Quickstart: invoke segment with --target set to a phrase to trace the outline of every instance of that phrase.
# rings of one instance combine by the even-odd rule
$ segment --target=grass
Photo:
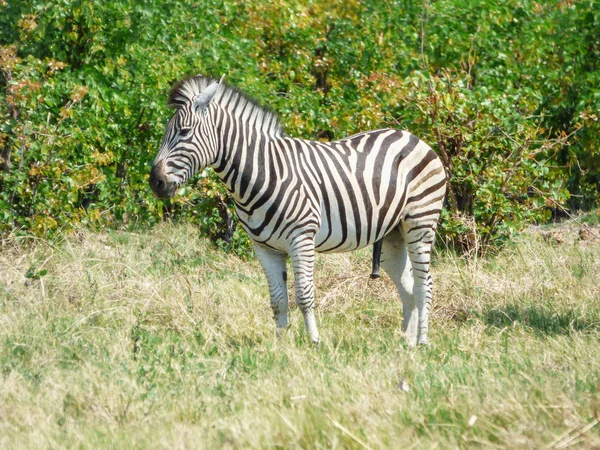
[[[164,225],[144,234],[124,232],[77,233],[61,243],[10,241],[3,244],[0,257],[0,448],[456,448],[600,448],[600,245],[552,244],[535,235],[522,235],[514,245],[490,260],[466,260],[450,255],[438,255],[435,265],[435,303],[430,328],[431,346],[411,350],[401,341],[401,307],[389,278],[369,282],[370,255],[367,251],[318,258],[316,274],[322,344],[316,351],[307,341],[299,310],[291,306],[291,327],[282,342],[275,339],[266,283],[255,260],[246,261],[214,251],[193,227]]]

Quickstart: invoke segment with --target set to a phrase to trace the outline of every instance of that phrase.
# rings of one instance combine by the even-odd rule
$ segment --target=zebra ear
[[[196,113],[200,114],[205,111],[208,106],[213,99],[219,87],[220,82],[215,82],[210,85],[202,92],[194,98],[193,103],[193,108]]]

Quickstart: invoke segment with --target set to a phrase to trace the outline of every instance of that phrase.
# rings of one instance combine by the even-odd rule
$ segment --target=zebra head
[[[199,76],[175,86],[171,94],[169,103],[178,109],[167,124],[165,134],[159,151],[154,161],[149,182],[152,190],[158,198],[165,199],[173,197],[178,188],[189,178],[216,160],[216,143],[215,130],[209,112],[209,106],[220,86],[223,78],[205,86],[207,79]]]

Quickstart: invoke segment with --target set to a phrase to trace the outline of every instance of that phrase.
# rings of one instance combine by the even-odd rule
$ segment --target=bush
[[[600,18],[591,1],[548,5],[512,0],[508,2],[449,0],[434,2],[310,2],[183,2],[168,0],[86,2],[81,0],[0,2],[0,233],[52,234],[82,224],[90,227],[151,225],[167,217],[193,221],[215,239],[230,239],[229,248],[244,253],[249,241],[231,226],[231,205],[224,190],[210,171],[189,183],[182,195],[165,204],[152,197],[147,185],[148,173],[170,113],[165,106],[166,95],[172,82],[189,73],[227,73],[228,79],[279,112],[289,134],[314,139],[335,139],[363,130],[391,126],[408,129],[435,147],[451,176],[451,189],[441,231],[447,240],[469,251],[473,246],[473,235],[481,236],[484,244],[497,244],[528,223],[547,220],[558,205],[592,208],[598,204],[600,161],[597,109],[600,101],[593,88],[599,80]]]

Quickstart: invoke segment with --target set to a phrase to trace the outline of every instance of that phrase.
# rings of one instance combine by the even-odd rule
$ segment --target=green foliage
[[[166,205],[152,197],[146,180],[170,113],[164,103],[170,84],[189,73],[226,73],[229,80],[277,111],[289,134],[314,139],[336,139],[355,132],[389,126],[408,129],[432,145],[442,157],[451,178],[451,188],[441,234],[464,249],[473,249],[478,236],[483,245],[501,241],[525,224],[547,220],[559,205],[590,208],[598,204],[600,157],[598,116],[600,71],[600,14],[592,1],[554,3],[447,0],[432,2],[369,2],[349,1],[201,2],[165,0],[87,2],[80,0],[0,2],[0,231],[46,235],[81,224],[91,227],[151,225],[167,217],[195,221],[207,235],[228,240],[227,247],[242,254],[249,245],[243,233],[229,229],[231,208],[226,193],[210,172],[192,181],[181,194]]]
[[[479,245],[486,246],[491,242],[508,237],[525,223],[548,220],[551,216],[547,197],[560,204],[569,198],[560,173],[551,168],[548,159],[549,152],[564,144],[564,140],[545,136],[538,117],[517,112],[513,106],[522,101],[520,92],[506,90],[503,96],[493,101],[488,100],[486,89],[481,90],[471,85],[469,76],[447,72],[440,76],[427,77],[416,71],[412,76],[406,78],[399,91],[401,100],[399,111],[408,127],[427,141],[435,143],[450,177],[447,207],[443,224],[443,235],[449,240],[460,243],[464,249],[474,249]]]

